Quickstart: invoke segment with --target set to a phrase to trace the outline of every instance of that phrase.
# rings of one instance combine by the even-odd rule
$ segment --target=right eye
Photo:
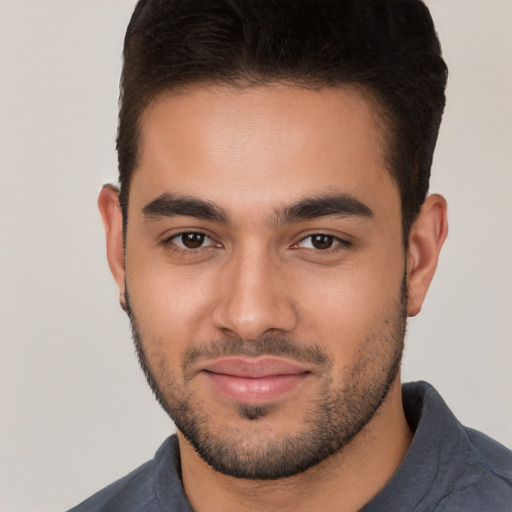
[[[218,246],[213,240],[204,233],[194,232],[182,232],[168,239],[167,239],[166,243],[171,243],[180,248],[186,250],[195,250],[207,247]]]

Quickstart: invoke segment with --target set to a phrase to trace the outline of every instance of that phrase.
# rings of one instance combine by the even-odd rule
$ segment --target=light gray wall
[[[102,230],[95,203],[101,183],[116,180],[116,160],[114,150],[117,92],[122,36],[135,1],[131,0],[0,0],[0,402],[0,512],[46,512],[65,509],[149,458],[173,426],[153,400],[136,363],[126,320],[117,303],[117,293],[107,269]],[[461,420],[512,446],[512,123],[512,0],[429,0],[451,71],[446,113],[433,172],[432,191],[445,193],[450,205],[451,232],[424,312],[410,323],[404,371],[406,380],[426,379],[434,383]]]

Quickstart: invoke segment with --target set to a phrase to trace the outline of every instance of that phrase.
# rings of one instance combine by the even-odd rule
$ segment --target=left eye
[[[322,234],[313,234],[302,239],[297,245],[297,247],[319,250],[327,250],[342,244],[341,240],[335,236]]]
[[[180,248],[185,249],[196,249],[208,246],[215,245],[212,239],[203,233],[191,232],[185,232],[177,235],[171,238],[170,241]]]

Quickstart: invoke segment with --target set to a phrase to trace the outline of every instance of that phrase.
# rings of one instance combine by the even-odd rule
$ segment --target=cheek
[[[400,302],[403,271],[402,257],[398,257],[387,261],[387,265],[382,264],[382,260],[374,260],[369,265],[348,267],[342,270],[338,269],[322,276],[311,276],[306,280],[301,305],[301,316],[304,320],[308,337],[312,337],[330,346],[333,352],[348,354],[359,350],[366,340],[375,338],[386,331],[388,325],[393,325]]]
[[[127,286],[130,296],[130,304],[139,324],[139,328],[146,344],[150,343],[155,347],[161,345],[169,346],[170,342],[175,350],[185,351],[190,342],[198,339],[202,339],[204,327],[204,318],[208,316],[211,296],[211,291],[207,281],[195,271],[193,267],[176,269],[164,264],[151,264],[136,257],[131,258],[127,257]]]

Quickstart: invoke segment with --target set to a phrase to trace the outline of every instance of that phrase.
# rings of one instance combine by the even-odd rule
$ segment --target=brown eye
[[[331,249],[335,249],[343,247],[349,247],[350,243],[346,241],[335,236],[321,233],[317,233],[308,236],[302,239],[295,247],[297,248],[314,250],[319,251],[327,251]]]
[[[326,250],[332,247],[335,240],[334,236],[320,234],[311,236],[311,243],[314,248],[318,250]]]
[[[201,247],[204,243],[207,236],[201,233],[187,232],[189,233],[183,233],[177,237],[183,247],[190,249],[196,249]]]
[[[162,241],[163,246],[169,249],[177,251],[181,250],[182,252],[191,254],[200,252],[200,251],[223,247],[205,233],[190,231],[185,231],[176,234],[169,238]]]

